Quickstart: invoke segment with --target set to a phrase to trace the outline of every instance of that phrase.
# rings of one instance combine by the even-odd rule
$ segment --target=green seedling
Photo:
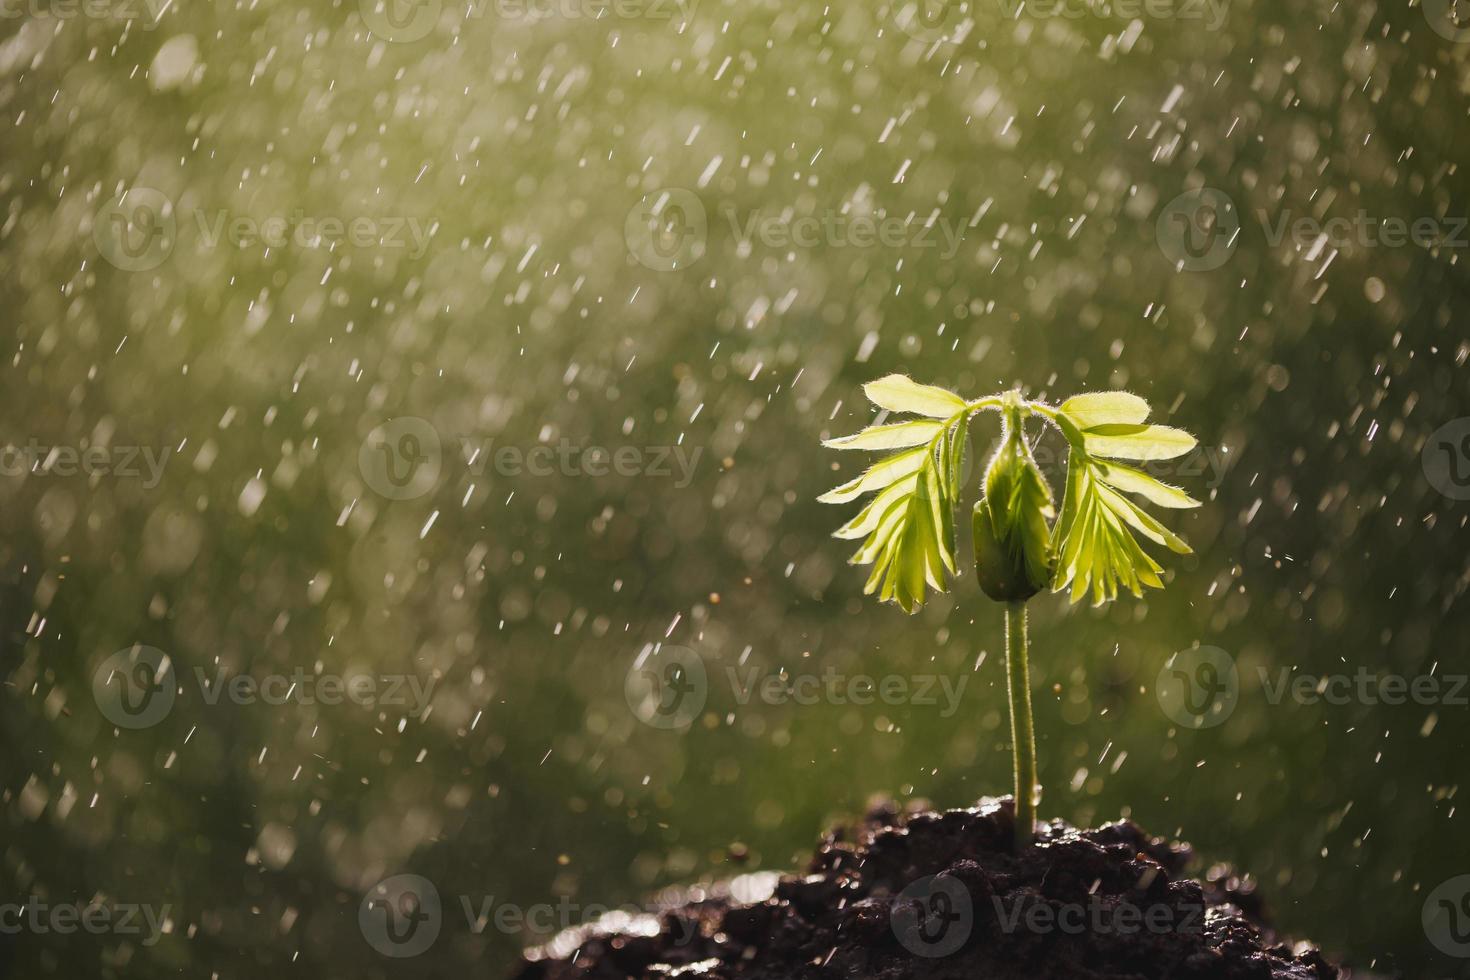
[[[1139,536],[1180,554],[1190,554],[1188,545],[1143,509],[1132,497],[1166,508],[1194,508],[1200,502],[1122,460],[1145,462],[1179,457],[1196,447],[1195,438],[1181,429],[1146,423],[1151,409],[1144,399],[1122,390],[1081,394],[1056,405],[1028,400],[1014,390],[970,401],[946,389],[918,383],[902,375],[890,375],[865,385],[866,396],[879,408],[911,418],[871,426],[856,434],[824,442],[829,449],[878,451],[886,454],[855,479],[817,498],[826,503],[846,503],[876,493],[856,517],[833,534],[863,542],[849,562],[874,566],[864,590],[913,613],[922,606],[929,588],[944,593],[948,579],[957,575],[955,513],[962,497],[961,477],[969,422],[983,410],[1001,413],[1000,440],[986,467],[971,521],[977,579],[985,595],[1005,605],[1006,662],[1014,759],[1017,844],[1023,847],[1033,839],[1039,790],[1028,668],[1027,600],[1044,589],[1068,590],[1074,604],[1090,592],[1094,606],[1116,599],[1120,586],[1140,597],[1144,587],[1162,588],[1162,567],[1141,547]],[[1033,415],[1060,431],[1068,447],[1065,489],[1059,514],[1026,438],[1025,423]]]

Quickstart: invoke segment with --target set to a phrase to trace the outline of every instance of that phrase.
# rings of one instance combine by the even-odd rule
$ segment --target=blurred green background
[[[533,934],[467,923],[460,906],[553,907],[553,924],[681,882],[800,863],[822,829],[883,793],[955,807],[1010,788],[1000,613],[967,576],[913,618],[861,596],[864,577],[829,533],[853,511],[814,502],[862,462],[818,447],[873,420],[860,383],[895,370],[975,396],[1020,383],[1036,397],[1127,386],[1202,439],[1207,466],[1175,477],[1207,505],[1165,518],[1198,552],[1172,561],[1169,589],[1095,610],[1046,595],[1031,605],[1044,816],[1091,823],[1125,815],[1251,872],[1285,930],[1389,976],[1470,976],[1427,941],[1420,912],[1429,890],[1470,868],[1460,791],[1470,727],[1466,706],[1271,703],[1256,670],[1417,675],[1465,670],[1470,509],[1423,465],[1431,433],[1467,414],[1466,235],[1470,52],[1445,3],[1245,2],[1100,9],[753,2],[515,5],[200,4],[120,2],[83,11],[35,2],[0,21],[0,442],[9,446],[0,483],[0,901],[169,905],[165,935],[0,934],[0,971],[23,977],[499,977]],[[432,706],[208,703],[193,674],[287,675],[400,675],[433,684]],[[965,685],[956,711],[930,704],[767,703],[730,686],[727,673],[937,676]],[[446,907],[439,939],[412,960],[381,956],[359,930],[359,905],[376,881],[405,872],[432,880]],[[1224,725],[1187,731],[1161,711],[1154,679],[1173,652],[1200,644],[1224,649],[1239,664],[1240,696]],[[181,688],[167,717],[138,731],[113,726],[94,700],[94,672],[135,643],[166,652]],[[651,643],[695,650],[708,672],[707,702],[686,732],[643,724],[624,690]],[[1276,223],[1360,213],[1440,221],[1452,240],[1426,245],[1275,239]],[[424,419],[441,450],[412,496],[372,486],[385,422]],[[1208,254],[1169,241],[1169,202],[1203,186],[1222,191],[1240,228]],[[578,464],[539,474],[486,461],[562,443],[636,453],[622,473]],[[871,243],[845,232],[858,217],[900,231]],[[275,220],[304,232],[269,245],[248,233]],[[648,209],[679,221],[650,252]],[[662,475],[658,455],[677,445],[694,469]],[[45,446],[108,461],[79,474]]]

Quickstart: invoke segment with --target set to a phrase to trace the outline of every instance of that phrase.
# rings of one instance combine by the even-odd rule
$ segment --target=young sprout
[[[853,480],[817,498],[824,503],[844,503],[875,493],[858,515],[835,532],[834,537],[863,541],[849,563],[874,566],[864,589],[913,613],[921,607],[929,589],[944,593],[948,577],[956,576],[955,522],[968,424],[982,410],[1001,413],[1000,441],[985,470],[982,494],[971,514],[977,580],[988,598],[1005,603],[1006,659],[1014,760],[1017,847],[1033,839],[1039,790],[1028,671],[1027,600],[1045,588],[1068,590],[1074,603],[1090,592],[1095,606],[1115,599],[1120,586],[1140,597],[1144,586],[1162,588],[1162,567],[1140,546],[1139,536],[1183,555],[1190,547],[1144,510],[1130,495],[1165,508],[1193,508],[1200,504],[1182,491],[1118,460],[1149,461],[1175,458],[1195,448],[1196,440],[1184,430],[1146,423],[1151,409],[1141,397],[1120,390],[1077,395],[1056,406],[1025,399],[1018,389],[969,401],[946,389],[917,383],[903,375],[891,375],[864,385],[868,399],[885,411],[911,417],[823,443],[833,449],[882,451],[885,455]],[[1024,427],[1033,414],[1062,432],[1068,447],[1066,482],[1060,513],[1054,509],[1051,489],[1034,461]]]

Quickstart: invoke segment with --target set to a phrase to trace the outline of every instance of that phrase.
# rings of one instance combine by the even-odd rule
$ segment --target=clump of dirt
[[[1314,948],[1284,944],[1268,929],[1253,884],[1218,866],[1197,880],[1184,876],[1193,856],[1188,845],[1149,836],[1129,820],[1081,831],[1057,820],[1041,827],[1033,844],[1018,852],[1013,843],[1013,803],[1008,797],[949,812],[901,811],[889,803],[878,806],[856,827],[831,832],[821,843],[804,875],[753,874],[685,892],[681,900],[648,915],[615,914],[559,935],[545,946],[527,952],[514,980],[598,980],[700,978],[711,980],[838,980],[942,980],[1336,980],[1343,975]]]

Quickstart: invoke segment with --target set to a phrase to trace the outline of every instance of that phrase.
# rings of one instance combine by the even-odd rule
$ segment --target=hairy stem
[[[1017,851],[1029,845],[1034,835],[1036,815],[1035,810],[1037,776],[1035,740],[1028,669],[1029,644],[1026,607],[1023,602],[1008,602],[1006,608],[1005,623],[1008,689],[1014,761],[1016,818],[1015,827]]]

